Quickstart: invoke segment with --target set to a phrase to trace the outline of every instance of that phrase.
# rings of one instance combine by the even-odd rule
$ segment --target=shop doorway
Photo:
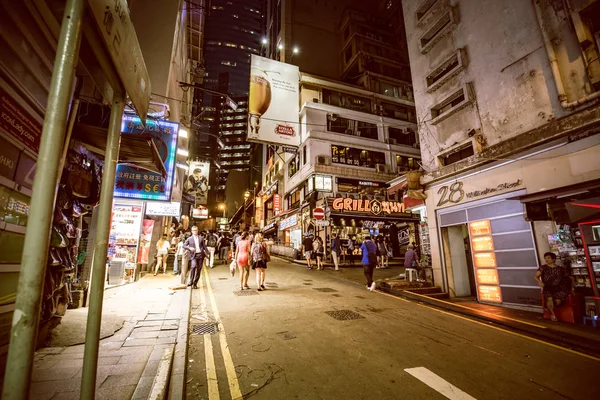
[[[465,297],[476,296],[476,288],[472,260],[471,250],[467,224],[462,224],[442,228],[442,232],[443,250],[445,254],[446,268],[448,275],[448,285],[451,297]]]

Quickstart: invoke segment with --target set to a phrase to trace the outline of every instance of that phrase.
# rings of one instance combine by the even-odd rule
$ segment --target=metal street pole
[[[25,238],[10,339],[6,371],[2,398],[8,400],[28,398],[36,339],[38,330],[41,303],[51,229],[57,178],[62,146],[58,145],[64,142],[70,98],[72,94],[74,77],[81,39],[81,23],[85,8],[85,0],[68,0],[63,17],[53,70],[34,180],[27,231]]]
[[[121,123],[124,111],[125,97],[119,90],[114,95],[107,136],[107,145],[104,164],[98,213],[97,234],[94,249],[92,272],[92,280],[89,295],[89,306],[87,323],[80,399],[94,399],[100,335],[107,252],[110,229],[114,186],[120,145]]]

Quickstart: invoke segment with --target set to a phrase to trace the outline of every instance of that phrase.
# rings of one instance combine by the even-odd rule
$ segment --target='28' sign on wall
[[[458,203],[464,199],[465,195],[463,188],[463,184],[460,180],[450,185],[443,186],[438,190],[437,194],[441,196],[437,204],[438,208],[448,203]]]

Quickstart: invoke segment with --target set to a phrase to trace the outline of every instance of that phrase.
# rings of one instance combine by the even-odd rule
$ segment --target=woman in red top
[[[237,245],[234,259],[235,259],[240,271],[240,289],[243,290],[244,288],[249,289],[248,281],[249,277],[249,256],[251,247],[251,243],[248,239],[248,232],[242,232],[241,239]]]

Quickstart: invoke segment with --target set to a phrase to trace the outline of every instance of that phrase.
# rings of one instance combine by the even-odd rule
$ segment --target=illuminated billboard
[[[210,163],[205,161],[194,161],[189,163],[189,170],[188,175],[184,184],[184,189],[186,197],[194,199],[195,206],[201,205],[205,206],[208,202],[209,179],[210,169]]]
[[[248,141],[296,147],[300,146],[299,117],[299,67],[258,56],[252,54],[251,61],[249,99],[249,110]]]
[[[122,122],[121,130],[122,134],[138,135],[151,138],[158,151],[167,173],[165,178],[160,174],[127,164],[118,164],[117,169],[114,197],[160,201],[170,201],[173,181],[179,124],[174,122],[158,120],[146,120],[146,125],[142,125],[139,116],[125,115]]]

